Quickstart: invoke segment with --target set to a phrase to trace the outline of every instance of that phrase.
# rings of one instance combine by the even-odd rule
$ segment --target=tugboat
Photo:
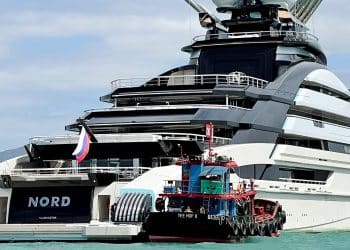
[[[239,182],[236,189],[233,184],[235,182],[230,180],[238,167],[236,163],[230,159],[212,154],[211,148],[209,148],[209,159],[203,162],[197,155],[180,161],[182,168],[182,180],[167,180],[163,192],[156,201],[156,212],[150,212],[144,223],[144,229],[148,234],[151,241],[182,242],[235,242],[240,241],[248,236],[279,236],[286,219],[286,215],[279,203],[267,200],[255,199],[256,192],[254,188],[254,180],[250,178],[250,183]]]

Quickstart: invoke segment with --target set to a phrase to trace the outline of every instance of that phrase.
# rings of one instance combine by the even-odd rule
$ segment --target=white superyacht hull
[[[280,202],[286,212],[287,217],[287,221],[283,228],[286,230],[291,230],[315,232],[332,231],[350,231],[350,196],[342,196],[311,194],[294,194],[279,192],[267,192],[258,190],[257,198],[276,200]]]
[[[326,181],[301,180],[276,177],[280,181],[263,180],[259,180],[259,176],[256,176],[255,185],[257,192],[257,198],[279,201],[286,213],[287,219],[284,229],[290,230],[318,232],[339,230],[340,231],[350,231],[350,185],[349,181],[350,173],[349,165],[350,159],[350,155],[285,145],[261,144],[239,144],[219,147],[214,150],[222,155],[226,155],[236,160],[241,169],[253,165],[265,164],[272,165],[276,164],[280,167],[285,168],[319,170],[330,171]],[[237,170],[237,174],[239,175],[242,170]],[[235,188],[235,182],[240,181],[236,179],[233,186]],[[250,180],[246,180],[248,184]]]

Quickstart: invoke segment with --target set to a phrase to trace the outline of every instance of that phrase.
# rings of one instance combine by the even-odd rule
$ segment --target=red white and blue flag
[[[78,163],[82,162],[89,152],[90,146],[91,141],[90,136],[86,131],[84,127],[83,126],[80,135],[78,144],[72,155],[76,156],[76,159]]]

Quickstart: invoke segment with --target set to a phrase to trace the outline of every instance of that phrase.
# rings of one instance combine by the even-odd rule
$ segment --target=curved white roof
[[[311,72],[304,80],[307,81],[313,82],[326,87],[337,91],[346,95],[350,97],[350,93],[348,89],[345,85],[335,74],[328,70],[324,69],[319,69]]]

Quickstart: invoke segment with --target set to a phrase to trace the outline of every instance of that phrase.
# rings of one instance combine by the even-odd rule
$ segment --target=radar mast
[[[226,20],[221,20],[216,16],[211,13],[203,6],[195,0],[184,0],[199,13],[200,24],[204,27],[210,30],[210,33],[235,32],[266,31],[289,31],[304,32],[308,30],[305,25],[320,5],[323,0],[211,0],[217,7],[216,12],[228,14],[232,17]]]

